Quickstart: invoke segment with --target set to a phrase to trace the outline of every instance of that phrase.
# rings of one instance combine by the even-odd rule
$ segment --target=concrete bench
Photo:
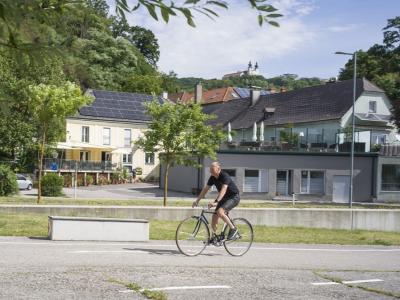
[[[82,217],[73,217],[49,216],[48,219],[49,224],[48,229],[48,235],[50,240],[63,240],[108,241],[149,241],[149,224],[147,220],[137,219],[126,219],[104,218]]]

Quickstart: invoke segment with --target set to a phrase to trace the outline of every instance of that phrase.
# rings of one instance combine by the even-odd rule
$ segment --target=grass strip
[[[276,243],[326,244],[357,245],[400,245],[400,233],[394,232],[367,231],[365,230],[340,230],[294,227],[278,227],[254,226],[255,242]],[[30,213],[31,214],[10,214],[0,213],[0,236],[47,236],[48,226],[48,219],[47,215]],[[180,221],[150,220],[150,239],[155,240],[175,240],[175,231]]]
[[[61,197],[43,197],[42,200],[41,205],[93,205],[116,206],[162,206],[162,200],[148,199],[117,200],[109,199],[76,199]],[[246,200],[241,201],[238,207],[247,208],[293,208],[292,203],[290,202],[280,202],[268,200]],[[35,197],[8,196],[9,197],[0,197],[0,204],[29,205],[35,205],[37,201]],[[294,208],[322,208],[343,209],[347,209],[349,205],[330,203],[321,203],[297,202]],[[353,209],[400,209],[400,204],[354,204]],[[192,200],[168,199],[168,206],[175,207],[187,207],[191,206]],[[201,205],[206,204],[210,199],[201,201]]]
[[[145,298],[155,300],[167,300],[167,296],[164,292],[160,291],[152,291],[148,289],[145,289],[140,286],[136,283],[132,282],[130,283],[126,283],[113,279],[109,279],[108,281],[112,283],[115,283],[123,285],[127,288],[135,292],[144,296]]]

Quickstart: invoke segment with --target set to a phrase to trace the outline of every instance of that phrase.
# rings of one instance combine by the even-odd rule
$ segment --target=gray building
[[[204,112],[218,116],[209,123],[214,126],[220,125],[228,131],[228,141],[222,144],[218,153],[218,160],[224,168],[236,181],[243,198],[282,199],[289,199],[293,193],[300,199],[348,203],[350,180],[350,158],[351,134],[349,130],[351,122],[353,80],[348,80],[279,94],[263,95],[253,91],[250,97],[204,106]],[[394,125],[390,121],[392,105],[382,89],[365,79],[357,79],[357,95],[355,105],[356,127],[355,142],[354,187],[353,199],[360,202],[383,201],[400,202],[400,138]],[[205,183],[209,175],[207,166],[211,163],[210,158],[202,158],[202,164],[206,168],[198,169],[183,167],[175,167],[170,171],[169,186],[171,190],[193,192],[201,188]]]

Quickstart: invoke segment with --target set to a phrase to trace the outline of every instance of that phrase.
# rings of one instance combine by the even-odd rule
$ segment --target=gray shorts
[[[215,210],[217,210],[222,207],[225,211],[229,211],[235,207],[239,204],[240,200],[239,194],[237,194],[228,198],[224,198],[220,201],[218,203]]]

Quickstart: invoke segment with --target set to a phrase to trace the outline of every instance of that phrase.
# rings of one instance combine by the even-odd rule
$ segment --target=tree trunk
[[[44,128],[42,144],[40,148],[40,152],[39,165],[38,186],[38,192],[37,203],[38,205],[41,201],[41,183],[43,164],[43,160],[45,145],[46,133],[46,129]]]
[[[168,185],[168,177],[169,167],[170,167],[169,163],[166,163],[166,167],[164,175],[164,195],[163,206],[167,206],[167,201]]]

